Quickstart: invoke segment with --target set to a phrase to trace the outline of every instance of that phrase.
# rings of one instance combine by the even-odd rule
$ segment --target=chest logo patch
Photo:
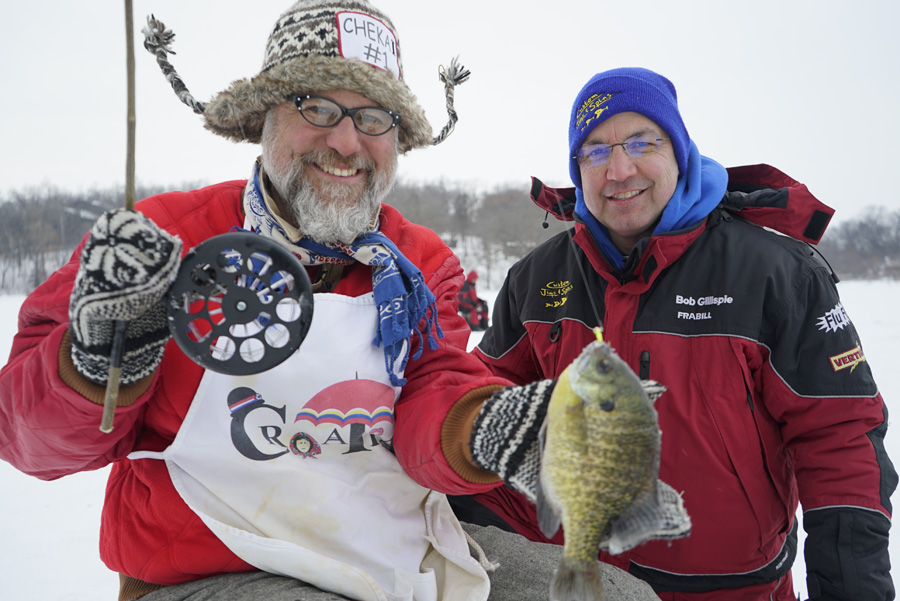
[[[540,291],[541,295],[546,298],[545,305],[546,308],[557,308],[563,306],[567,301],[568,295],[574,288],[571,282],[567,280],[565,281],[552,281],[547,283]]]

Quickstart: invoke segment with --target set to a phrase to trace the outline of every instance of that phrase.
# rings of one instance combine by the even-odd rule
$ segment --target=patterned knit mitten
[[[162,298],[176,277],[180,261],[181,240],[164,231],[141,213],[119,209],[105,213],[97,220],[83,249],[79,268],[70,300],[69,312],[73,363],[79,373],[92,382],[104,385],[108,379],[114,324],[115,320],[128,320],[120,380],[121,385],[129,385],[153,373],[161,360],[164,347],[170,337]]]
[[[538,435],[546,415],[548,405],[556,380],[543,380],[522,386],[510,386],[497,391],[485,403],[475,420],[470,443],[473,459],[477,465],[498,475],[509,486],[535,501],[540,469],[540,446]]]

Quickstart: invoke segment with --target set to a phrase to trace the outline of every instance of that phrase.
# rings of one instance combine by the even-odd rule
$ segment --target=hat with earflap
[[[577,188],[581,188],[580,168],[574,156],[581,147],[588,135],[599,125],[614,115],[625,112],[634,112],[642,115],[653,121],[662,128],[671,141],[680,174],[686,173],[690,143],[690,138],[679,111],[675,87],[667,78],[645,68],[618,68],[598,73],[585,84],[573,104],[569,125],[569,161],[570,175]]]
[[[381,106],[401,115],[398,136],[399,153],[440,143],[451,133],[458,117],[453,107],[454,87],[468,79],[469,72],[454,60],[446,71],[440,69],[440,79],[444,83],[449,120],[437,137],[432,137],[432,129],[421,107],[403,79],[400,44],[392,20],[365,0],[300,0],[279,17],[267,43],[262,69],[255,77],[236,81],[205,104],[193,98],[167,58],[174,35],[161,22],[150,16],[145,30],[145,48],[156,56],[158,63],[181,100],[204,117],[206,128],[233,141],[260,142],[266,114],[272,107],[292,99],[295,95],[338,90],[349,90],[365,96]]]

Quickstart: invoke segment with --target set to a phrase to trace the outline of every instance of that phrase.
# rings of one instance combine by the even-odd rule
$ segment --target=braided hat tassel
[[[206,106],[194,98],[188,90],[183,81],[167,58],[168,53],[175,54],[171,49],[170,45],[174,40],[175,34],[170,30],[166,29],[164,23],[158,20],[151,14],[147,19],[147,25],[142,31],[145,37],[144,46],[150,53],[155,55],[157,62],[179,99],[197,114],[203,114]]]
[[[439,77],[445,86],[446,104],[449,120],[437,136],[433,138],[432,144],[437,145],[444,141],[452,132],[458,119],[454,106],[455,87],[465,82],[470,77],[470,71],[458,63],[458,57],[454,57],[451,61],[449,69],[445,71],[442,65],[439,70]]]

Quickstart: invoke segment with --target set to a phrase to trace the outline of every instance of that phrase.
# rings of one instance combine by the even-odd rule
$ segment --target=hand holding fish
[[[589,344],[557,380],[546,380],[499,390],[485,403],[474,423],[471,444],[472,457],[479,466],[499,475],[506,484],[537,503],[541,529],[548,538],[554,536],[561,524],[566,532],[564,553],[551,590],[551,599],[561,601],[603,599],[597,556],[599,548],[617,554],[653,539],[674,539],[689,535],[692,526],[679,492],[657,479],[661,437],[653,403],[666,389],[654,381],[642,381],[598,334],[598,341]]]
[[[538,437],[555,384],[555,380],[544,380],[521,386],[511,386],[497,391],[485,403],[474,422],[470,445],[473,460],[481,467],[496,474],[509,486],[534,502],[539,484],[540,448]]]

